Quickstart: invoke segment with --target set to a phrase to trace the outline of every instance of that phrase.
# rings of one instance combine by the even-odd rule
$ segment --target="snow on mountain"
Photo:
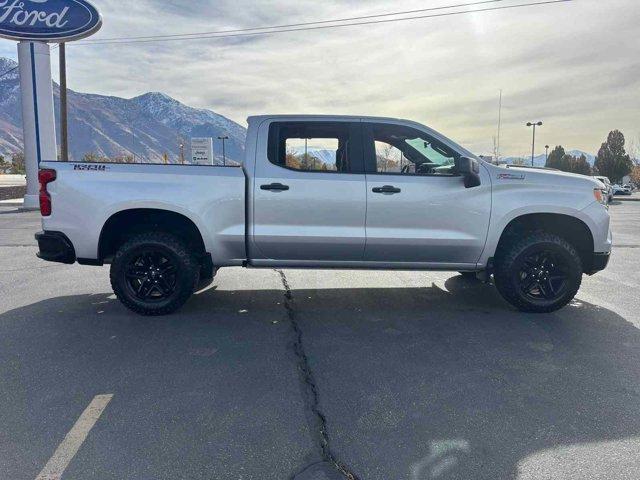
[[[134,155],[137,161],[161,161],[163,155],[167,154],[171,163],[178,162],[180,154],[180,144],[184,145],[184,155],[187,162],[190,157],[190,137],[212,137],[214,141],[214,155],[218,161],[222,162],[222,145],[219,136],[228,136],[225,146],[227,160],[242,161],[244,154],[245,128],[221,115],[209,110],[190,107],[162,93],[152,92],[131,99],[68,91],[70,155],[73,160],[79,160],[88,153],[112,158],[125,155]],[[0,155],[22,150],[22,137],[19,77],[17,71],[0,79]],[[0,57],[0,74],[18,65],[11,60]],[[59,122],[59,87],[54,83],[54,93],[56,121]]]
[[[316,158],[327,164],[336,164],[336,150],[332,150],[320,148],[312,147],[307,147],[307,154],[312,157]],[[304,155],[305,151],[305,147],[296,147],[292,150],[294,150],[296,155]]]
[[[583,154],[586,158],[588,163],[592,166],[594,165],[596,158],[596,156],[592,154],[579,150],[568,150],[570,151],[566,151],[566,153],[575,157],[579,157]]]
[[[20,100],[19,73],[17,69],[13,70],[19,65],[12,60],[6,58],[0,57],[0,75],[4,75],[0,78],[0,156],[3,151],[12,152],[22,149],[21,107]]]
[[[3,79],[17,79],[19,75],[17,68],[19,64],[13,60],[4,57],[0,57],[0,75],[4,74]]]

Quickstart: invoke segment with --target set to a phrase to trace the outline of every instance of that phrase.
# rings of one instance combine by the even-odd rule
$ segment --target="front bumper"
[[[611,252],[607,253],[594,253],[593,256],[590,270],[587,275],[592,275],[598,272],[603,270],[607,267],[610,260]]]
[[[39,248],[38,257],[46,261],[56,262],[60,263],[71,264],[75,263],[76,259],[75,249],[69,239],[62,232],[48,232],[46,231],[37,233],[35,237],[38,242]]]

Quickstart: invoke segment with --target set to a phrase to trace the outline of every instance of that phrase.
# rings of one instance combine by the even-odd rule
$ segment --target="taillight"
[[[52,182],[56,180],[56,171],[51,169],[40,169],[38,175],[40,186],[39,198],[41,215],[46,217],[51,215],[52,211],[51,199],[50,195],[47,190],[47,185]]]

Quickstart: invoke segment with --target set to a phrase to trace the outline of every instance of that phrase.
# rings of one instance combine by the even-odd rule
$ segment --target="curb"
[[[0,200],[0,207],[6,207],[4,206],[11,207],[21,207],[25,204],[22,198],[18,198],[20,199],[14,199]]]

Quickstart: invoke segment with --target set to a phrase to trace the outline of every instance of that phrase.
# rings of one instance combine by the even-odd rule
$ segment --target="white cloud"
[[[640,37],[637,33],[640,15],[636,0],[578,0],[564,4],[348,28],[218,40],[106,46],[80,46],[69,48],[69,85],[76,90],[131,97],[148,91],[162,91],[190,105],[210,108],[242,123],[246,116],[258,113],[336,113],[381,115],[409,118],[426,123],[480,153],[489,153],[496,128],[498,89],[504,89],[502,146],[505,153],[522,155],[530,149],[530,131],[523,124],[530,120],[545,120],[545,126],[540,131],[540,146],[560,144],[595,152],[610,129],[618,128],[633,136],[640,134]],[[263,1],[151,0],[124,3],[119,0],[95,1],[103,12],[105,28],[95,37],[180,33],[309,21],[426,7],[423,1],[384,2],[380,0],[323,2],[282,0]],[[439,0],[427,6],[449,5],[452,0]],[[0,55],[8,51],[9,42],[1,42]]]

